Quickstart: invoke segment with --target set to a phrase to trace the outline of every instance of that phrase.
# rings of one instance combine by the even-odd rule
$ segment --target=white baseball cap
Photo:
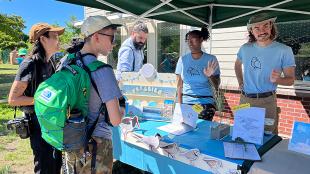
[[[123,26],[120,24],[112,23],[107,17],[103,16],[102,16],[96,15],[98,16],[91,16],[86,19],[83,23],[81,27],[81,32],[85,38],[104,28],[109,27],[116,27]]]

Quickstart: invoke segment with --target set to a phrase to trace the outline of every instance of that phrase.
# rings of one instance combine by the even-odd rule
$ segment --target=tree
[[[80,37],[81,32],[80,28],[73,24],[77,22],[77,18],[75,16],[71,16],[70,19],[70,21],[66,22],[66,25],[64,34],[60,36],[60,40],[61,44],[65,46],[65,47],[71,44],[72,39],[78,37]]]
[[[15,48],[16,47],[26,47],[26,41],[28,40],[28,36],[24,34],[22,30],[25,28],[25,22],[22,18],[22,17],[14,15],[10,15],[2,14],[0,12],[0,50],[10,49],[11,50]]]

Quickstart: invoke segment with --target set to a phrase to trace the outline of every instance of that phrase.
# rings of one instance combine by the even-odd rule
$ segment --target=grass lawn
[[[12,83],[14,80],[18,67],[18,65],[2,64],[0,64],[0,100],[3,99],[7,99],[8,94]]]
[[[20,174],[33,173],[33,160],[32,151],[30,147],[29,139],[20,139],[15,133],[7,130],[6,125],[7,121],[13,118],[14,112],[14,108],[11,107],[4,103],[0,104],[0,164],[0,174],[16,173]],[[18,65],[0,64],[0,99],[6,99],[18,68]],[[19,116],[22,114],[18,109],[17,116]]]
[[[33,158],[32,151],[30,146],[29,139],[22,139],[17,135],[13,132],[7,130],[6,124],[9,120],[13,119],[14,113],[14,108],[9,106],[5,103],[0,103],[0,174],[9,174],[13,173],[20,174],[32,174],[34,166],[33,165]],[[7,99],[8,94],[18,68],[18,65],[0,64],[0,100]],[[118,174],[142,174],[143,172],[128,165],[121,165],[118,161],[114,167],[113,173]],[[17,116],[21,116],[22,112],[18,110]]]
[[[0,160],[0,174],[15,173],[33,173],[33,160],[32,151],[30,147],[29,139],[21,139],[13,132],[7,130],[6,126],[6,122],[11,119],[13,119],[14,112],[14,108],[10,107],[6,104],[0,104]],[[18,109],[17,116],[23,115]]]

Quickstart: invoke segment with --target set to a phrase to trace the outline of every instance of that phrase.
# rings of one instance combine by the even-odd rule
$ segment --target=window
[[[180,51],[180,25],[178,24],[164,22],[162,23],[158,23],[157,26],[157,32],[158,36],[157,38],[157,42],[158,54],[157,52],[158,58],[158,72],[167,73],[174,73],[175,71],[176,64],[178,60]]]
[[[291,22],[277,24],[278,29],[279,33],[279,36],[277,40],[278,41],[287,45],[291,47],[295,56],[296,68],[296,76],[297,84],[301,82],[309,82],[310,84],[310,20],[305,21]]]
[[[109,64],[114,68],[112,69],[116,69],[118,58],[118,52],[121,45],[121,29],[119,28],[117,28],[117,31],[115,35],[116,38],[115,39],[116,47],[115,45],[112,51],[108,56],[108,64]]]

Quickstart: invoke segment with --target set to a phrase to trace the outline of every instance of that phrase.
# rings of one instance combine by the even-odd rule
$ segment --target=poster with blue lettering
[[[288,149],[294,151],[308,155],[310,155],[310,124],[308,123],[301,122],[295,121],[294,124],[292,133],[292,137],[288,146]]]

